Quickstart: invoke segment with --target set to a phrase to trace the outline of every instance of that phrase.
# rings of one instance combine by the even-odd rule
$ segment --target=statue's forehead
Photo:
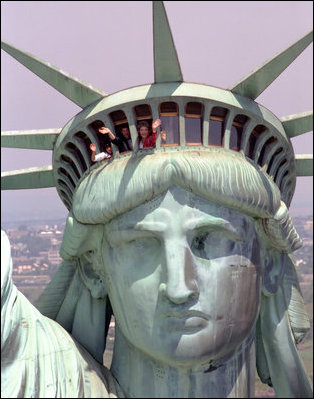
[[[177,186],[172,186],[163,193],[127,212],[113,219],[108,225],[109,228],[119,230],[119,229],[130,228],[136,224],[145,221],[153,221],[163,223],[171,223],[171,219],[181,219],[182,223],[188,222],[191,218],[205,219],[209,221],[209,218],[225,220],[231,224],[240,227],[253,223],[250,217],[236,210],[219,204],[199,196],[190,191]]]

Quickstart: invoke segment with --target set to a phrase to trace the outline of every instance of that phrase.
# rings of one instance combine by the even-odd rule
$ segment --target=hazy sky
[[[1,39],[37,56],[104,91],[109,94],[125,88],[153,82],[152,2],[142,1],[138,2],[126,1],[83,1],[79,2],[49,1],[1,1]],[[165,1],[165,5],[185,81],[207,84],[227,89],[254,69],[310,31],[313,25],[313,3],[309,1],[259,1],[255,2],[221,1]],[[81,109],[1,50],[2,71],[1,78],[2,110],[1,130],[62,128]],[[312,43],[256,101],[270,110],[278,117],[313,110],[313,47]],[[64,217],[67,212],[55,188],[35,190],[15,190],[2,192],[1,212],[4,221],[20,218],[45,217]],[[52,153],[48,151],[13,149],[2,149],[1,166],[2,171],[18,169],[51,164]],[[311,177],[298,178],[295,196],[291,206],[291,215],[311,214],[313,206],[312,198],[313,186]],[[296,153],[312,153],[313,143],[312,132],[292,140]]]

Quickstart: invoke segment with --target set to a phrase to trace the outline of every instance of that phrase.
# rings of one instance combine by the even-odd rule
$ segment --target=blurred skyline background
[[[1,5],[1,32],[3,40],[56,66],[76,77],[109,94],[134,86],[154,82],[153,61],[152,2],[144,1],[81,1],[77,2],[61,1],[3,1]],[[274,1],[257,2],[227,1],[164,1],[165,6],[185,81],[206,84],[227,89],[253,70],[309,32],[313,26],[313,5],[311,1],[286,2]],[[8,55],[1,50],[2,71],[1,76],[1,131],[15,130],[61,128],[81,109]],[[313,106],[313,43],[255,100],[279,117],[312,110]],[[58,196],[55,188],[30,190],[1,191],[1,215],[3,221],[66,217],[67,211]],[[1,153],[1,170],[6,171],[52,164],[52,151],[46,151],[2,148]],[[297,180],[296,192],[290,209],[292,216],[313,214],[313,177],[302,177]],[[311,132],[291,140],[296,154],[313,153],[313,136]]]

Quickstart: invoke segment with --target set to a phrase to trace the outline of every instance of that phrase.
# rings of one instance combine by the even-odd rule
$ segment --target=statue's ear
[[[77,221],[73,214],[70,212],[67,218],[67,220],[60,252],[61,257],[66,260],[72,260],[75,258],[86,254],[90,251],[96,250],[99,246],[102,239],[103,233],[103,225],[101,224],[96,225],[92,224],[84,224]]]
[[[97,261],[96,251],[88,251],[88,252],[80,256],[79,261],[79,265],[78,269],[82,280],[91,293],[91,296],[96,299],[101,299],[106,296],[106,292],[104,283],[102,277],[95,271],[95,267],[93,267],[93,264],[98,262]]]
[[[282,279],[283,278],[285,263],[286,254],[282,253],[277,250],[273,249],[269,249],[264,251],[263,257],[264,261],[263,286],[263,291],[264,295],[268,296],[273,295],[277,292],[278,286]]]

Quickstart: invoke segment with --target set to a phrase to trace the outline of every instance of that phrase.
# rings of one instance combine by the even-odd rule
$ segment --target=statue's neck
[[[197,398],[238,397],[254,397],[255,369],[255,348],[254,341],[251,336],[245,341],[235,355],[215,370],[209,371],[203,368],[198,370],[170,366],[161,362],[154,360],[127,342],[116,325],[115,346],[111,370],[114,376],[127,397],[149,397],[182,398],[193,397]]]

